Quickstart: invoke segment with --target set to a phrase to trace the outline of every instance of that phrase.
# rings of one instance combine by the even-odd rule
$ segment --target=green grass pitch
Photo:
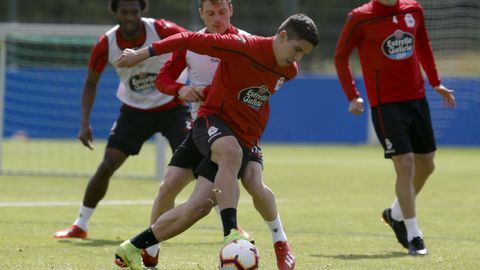
[[[436,157],[436,170],[417,200],[418,217],[430,254],[425,257],[409,257],[396,241],[390,228],[379,221],[382,210],[390,205],[394,197],[394,175],[391,161],[383,159],[380,146],[356,146],[298,145],[292,146],[264,145],[265,166],[264,175],[265,181],[275,192],[285,230],[296,254],[298,270],[326,269],[331,270],[412,269],[433,270],[444,269],[475,270],[480,268],[480,148],[440,148]],[[158,181],[145,179],[112,179],[108,194],[95,213],[90,223],[88,240],[59,240],[52,237],[53,232],[68,226],[74,221],[88,179],[84,177],[31,177],[2,175],[0,179],[0,269],[119,269],[113,264],[114,250],[119,243],[147,228],[151,202],[157,192]],[[222,235],[219,218],[213,212],[183,234],[162,244],[159,269],[178,270],[217,269],[217,256],[222,243]],[[239,207],[239,224],[254,236],[261,258],[260,269],[276,269],[270,233],[255,210],[247,193],[243,189]],[[178,202],[184,201],[192,189],[192,184],[178,197]]]

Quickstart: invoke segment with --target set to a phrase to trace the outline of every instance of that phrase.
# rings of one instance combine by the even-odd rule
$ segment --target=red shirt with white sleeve
[[[297,65],[293,64],[286,67],[280,67],[276,62],[272,46],[274,37],[246,36],[230,34],[223,35],[217,34],[208,34],[189,32],[184,32],[153,43],[151,47],[156,55],[181,49],[187,49],[200,54],[204,54],[221,59],[220,63],[214,77],[209,94],[199,110],[198,117],[213,115],[217,115],[226,123],[242,144],[250,148],[258,142],[263,132],[269,117],[269,105],[268,100],[270,96],[279,90],[283,82],[294,78],[298,71]]]
[[[339,79],[349,101],[359,96],[349,65],[349,58],[353,50],[357,48],[369,101],[372,107],[382,103],[388,103],[420,99],[425,97],[425,88],[420,66],[422,66],[432,87],[440,85],[440,81],[436,67],[432,50],[427,32],[425,27],[423,9],[415,0],[398,0],[394,6],[387,6],[380,3],[377,0],[373,0],[351,11],[338,41],[335,56],[335,63]]]

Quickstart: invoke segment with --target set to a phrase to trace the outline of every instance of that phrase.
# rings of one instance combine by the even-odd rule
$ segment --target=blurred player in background
[[[191,120],[188,106],[180,99],[158,92],[155,87],[155,79],[158,71],[169,58],[170,54],[163,54],[130,68],[115,68],[120,79],[120,83],[116,95],[123,104],[120,110],[120,115],[111,129],[103,159],[87,186],[77,219],[69,228],[55,233],[54,238],[86,238],[89,220],[99,202],[103,198],[107,191],[110,178],[129,156],[138,154],[144,142],[154,134],[159,132],[167,138],[172,150],[176,149],[188,132],[188,125]],[[153,42],[177,33],[185,31],[182,27],[163,19],[152,19],[142,17],[142,13],[147,9],[148,0],[111,0],[108,7],[118,21],[118,25],[114,27],[101,36],[98,42],[92,49],[83,91],[82,102],[82,119],[78,137],[85,147],[92,149],[93,133],[90,123],[90,114],[95,99],[98,82],[107,62],[113,63],[123,50],[129,48],[135,49],[146,48]]]
[[[200,101],[204,100],[212,81],[220,59],[205,55],[201,55],[186,49],[175,51],[163,67],[157,77],[156,86],[163,93],[175,96],[192,104],[192,117],[196,119],[196,114],[200,105]],[[295,262],[295,258],[286,237],[276,206],[274,194],[263,182],[262,175],[263,164],[261,149],[256,146],[242,178],[242,182],[246,189],[252,196],[254,205],[265,221],[272,235],[278,268],[284,270],[293,269]],[[165,180],[161,185],[152,210],[151,225],[155,222],[161,214],[174,207],[175,198],[179,193],[193,178],[193,171],[203,158],[193,144],[193,139],[190,133],[188,137],[176,151],[167,169]],[[200,5],[199,12],[201,18],[204,22],[206,27],[198,32],[203,33],[211,33],[249,35],[245,31],[239,30],[230,24],[230,19],[233,14],[233,7],[230,0],[199,0]],[[208,213],[201,203],[190,203],[191,208],[186,208],[184,217],[188,218],[194,215],[204,214]],[[158,262],[158,244],[150,247],[146,250],[149,256],[143,255],[143,261],[146,266],[155,264],[151,258]],[[190,84],[186,85],[176,81],[186,67]]]
[[[253,149],[261,137],[269,116],[269,97],[277,91],[285,81],[291,80],[297,75],[298,69],[297,63],[317,45],[319,41],[317,29],[313,21],[303,14],[297,14],[288,18],[279,28],[276,35],[272,37],[246,36],[232,34],[224,35],[187,32],[175,35],[152,45],[147,49],[135,50],[125,50],[116,63],[121,67],[129,67],[156,55],[180,49],[187,49],[197,53],[209,55],[221,59],[208,94],[200,109],[193,128],[193,140],[198,149],[205,157],[195,171],[199,175],[195,189],[187,204],[194,200],[200,203],[220,206],[225,242],[244,238],[238,233],[236,212],[239,196],[239,187],[236,178],[244,173]],[[131,239],[124,242],[117,248],[116,260],[133,269],[143,269],[141,250],[173,237],[182,232],[179,227],[191,226],[193,217],[181,218],[178,210],[186,204],[183,204],[165,213],[149,228]]]
[[[354,83],[348,61],[353,50],[357,48],[371,110],[372,119],[377,136],[384,149],[385,158],[390,158],[393,162],[396,174],[396,185],[395,189],[397,197],[390,208],[383,210],[382,219],[391,226],[402,246],[408,249],[410,255],[426,255],[428,252],[423,240],[423,235],[417,223],[415,201],[417,195],[434,169],[434,158],[436,147],[428,104],[425,95],[425,88],[420,66],[421,65],[427,76],[430,84],[443,98],[445,107],[455,107],[453,92],[442,85],[438,75],[428,35],[425,27],[423,9],[415,0],[373,0],[353,10],[350,14],[338,41],[335,57],[336,68],[343,89],[349,101],[349,111],[354,114],[361,114],[364,110],[363,101]]]

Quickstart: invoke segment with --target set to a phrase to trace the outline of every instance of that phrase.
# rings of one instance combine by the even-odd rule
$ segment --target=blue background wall
[[[277,94],[271,97],[271,117],[263,138],[263,142],[308,143],[363,143],[367,141],[367,113],[357,117],[346,112],[348,104],[336,77],[307,76],[298,78],[285,84]],[[85,70],[31,69],[9,69],[6,78],[4,136],[9,137],[22,132],[33,138],[76,138],[80,122],[81,96],[85,74]],[[434,127],[439,144],[480,146],[480,79],[445,78],[443,82],[447,86],[455,90],[458,104],[455,110],[442,108],[442,99],[431,89],[427,90],[431,108]],[[120,104],[115,96],[118,80],[113,70],[109,69],[104,72],[97,91],[97,97],[91,117],[95,138],[106,138],[113,122],[117,117]],[[358,84],[364,97],[363,82],[358,80]]]

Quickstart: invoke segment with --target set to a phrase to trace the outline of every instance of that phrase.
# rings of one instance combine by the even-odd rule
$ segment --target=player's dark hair
[[[115,13],[117,12],[119,3],[122,0],[110,0],[108,5],[110,12],[111,10],[114,14]],[[147,10],[148,6],[148,0],[124,0],[127,1],[137,1],[140,3],[141,11],[143,12]]]
[[[312,44],[314,47],[318,45],[319,41],[319,36],[317,28],[313,20],[307,16],[303,14],[295,14],[286,19],[280,26],[278,29],[277,34],[282,31],[286,31],[288,35],[288,40],[294,39],[299,40],[305,40]]]
[[[199,0],[198,3],[199,1],[199,6],[201,10],[203,7],[203,3],[207,1],[209,1],[213,4],[217,4],[223,1],[227,2],[230,6],[232,4],[231,1],[232,0]]]

